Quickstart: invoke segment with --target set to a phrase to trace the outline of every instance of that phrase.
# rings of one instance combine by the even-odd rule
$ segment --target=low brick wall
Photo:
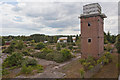
[[[103,64],[99,64],[97,65],[93,68],[92,69],[87,71],[86,73],[85,71],[84,77],[86,78],[90,78],[99,71],[102,65]]]

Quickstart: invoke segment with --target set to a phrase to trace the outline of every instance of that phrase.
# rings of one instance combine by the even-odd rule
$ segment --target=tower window
[[[89,24],[88,22],[88,26],[91,26],[90,22]]]
[[[88,43],[91,43],[91,39],[88,39]]]

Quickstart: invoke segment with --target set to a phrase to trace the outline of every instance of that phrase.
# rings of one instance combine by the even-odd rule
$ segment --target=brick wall
[[[103,27],[103,18],[102,18],[99,16],[92,16],[94,17],[81,18],[81,49],[82,55],[88,57],[86,56],[90,55],[94,57],[100,57],[98,55],[102,54],[104,51],[104,34],[103,30],[104,32]],[[91,38],[91,42],[89,44],[88,42],[88,38]],[[90,26],[88,26],[88,23],[90,23]]]

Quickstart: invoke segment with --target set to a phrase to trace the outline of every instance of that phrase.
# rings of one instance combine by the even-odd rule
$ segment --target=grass
[[[79,61],[80,60],[76,60],[74,61],[73,61],[70,63],[62,67],[61,71],[66,74],[65,78],[80,78],[80,70],[82,67],[82,66]]]

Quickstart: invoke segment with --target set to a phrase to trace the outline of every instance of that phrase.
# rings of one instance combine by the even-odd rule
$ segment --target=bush
[[[43,48],[41,51],[40,57],[44,59],[45,59],[47,54],[51,52],[52,52],[52,50],[47,48]]]
[[[40,49],[45,48],[45,46],[43,42],[38,43],[35,47],[35,49]]]
[[[9,72],[7,69],[2,69],[2,75],[6,75],[10,73]]]
[[[10,56],[9,56],[4,60],[3,65],[5,67],[10,67],[22,65],[21,64],[23,60],[23,56],[22,53],[16,53],[18,52],[14,53]]]
[[[37,65],[37,61],[34,59],[26,57],[23,62],[22,65],[29,66],[36,66]]]
[[[30,66],[27,67],[26,65],[23,65],[21,69],[21,73],[26,74],[30,74],[32,71],[32,67]]]
[[[62,47],[65,48],[66,46],[66,44],[64,43],[62,43]]]
[[[41,52],[46,54],[52,52],[52,50],[47,48],[43,48],[41,51]]]
[[[63,59],[63,55],[61,53],[57,53],[55,54],[54,55],[54,59],[53,60],[59,63],[65,61]]]
[[[88,70],[92,69],[94,66],[90,65],[88,68]]]
[[[109,63],[109,59],[104,59],[103,62],[103,64],[108,64]]]
[[[71,55],[70,50],[66,49],[63,49],[59,52],[62,54],[63,58],[64,61],[69,59],[72,58],[72,53]]]
[[[120,34],[119,34],[116,39],[116,44],[115,45],[117,49],[117,52],[120,53]]]
[[[97,64],[100,64],[101,62],[101,60],[97,60]]]
[[[82,65],[85,61],[85,59],[81,59],[79,60]]]
[[[30,55],[28,51],[29,50],[25,50],[21,52],[26,56],[29,56]]]
[[[72,43],[72,46],[76,46],[76,44],[74,43]]]
[[[72,44],[71,46],[68,47],[71,51],[73,48]]]
[[[49,53],[46,55],[46,59],[49,60],[53,60],[54,58],[54,53]]]
[[[19,42],[18,40],[15,47],[20,50],[24,47],[24,43],[20,40]]]
[[[42,72],[44,68],[43,67],[42,65],[37,65],[36,67],[38,71],[37,70],[38,73]]]
[[[6,45],[5,44],[5,41],[2,37],[2,46]],[[0,39],[1,41],[1,37]],[[0,43],[1,43],[1,42],[0,41]]]
[[[112,56],[110,52],[106,52],[104,55],[108,60],[109,58],[109,62],[112,61]]]
[[[61,50],[61,45],[58,43],[57,42],[56,48],[58,51]]]
[[[32,56],[40,58],[45,59],[47,54],[52,52],[52,50],[47,48],[43,48],[41,51],[41,52],[36,53]]]
[[[106,45],[108,46],[105,46],[105,49],[108,51],[112,50],[111,44],[110,43]]]
[[[14,53],[15,47],[14,45],[10,45],[10,46],[2,52],[12,54],[13,51]]]
[[[91,56],[88,56],[87,60],[86,58],[86,61],[91,63],[91,65],[96,65],[95,58]]]

